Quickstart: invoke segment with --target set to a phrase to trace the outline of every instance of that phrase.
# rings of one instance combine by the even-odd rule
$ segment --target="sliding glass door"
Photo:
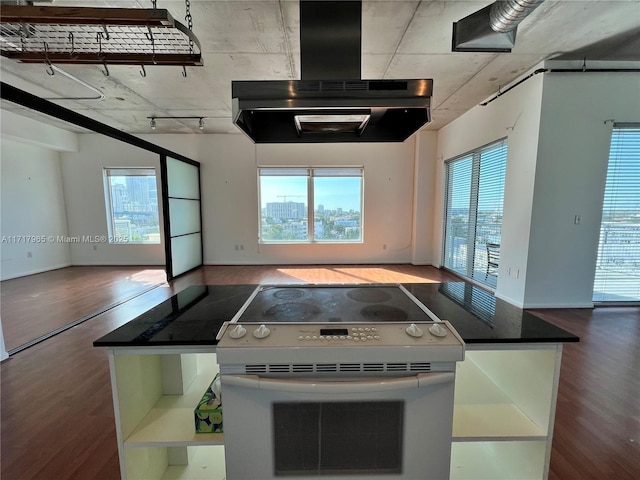
[[[460,275],[492,287],[497,285],[502,219],[507,147],[505,139],[473,151],[445,162],[446,179],[445,194],[444,251],[443,266]]]
[[[615,124],[613,128],[604,198],[602,219],[593,294],[593,302],[640,302],[640,124]]]
[[[201,218],[200,167],[199,162],[183,160],[162,156],[161,160],[163,196],[163,203],[165,234],[166,267],[168,280],[197,267],[201,266],[203,262],[203,252]]]

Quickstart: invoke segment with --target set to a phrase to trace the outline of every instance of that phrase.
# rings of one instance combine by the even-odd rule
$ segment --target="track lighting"
[[[156,128],[157,120],[198,120],[198,126],[200,130],[204,130],[205,126],[204,120],[208,117],[194,116],[151,116],[147,117],[150,121],[150,125],[151,129],[155,130]]]

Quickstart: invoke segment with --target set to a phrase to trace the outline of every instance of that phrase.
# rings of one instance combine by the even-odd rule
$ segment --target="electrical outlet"
[[[580,225],[581,223],[581,215],[577,214],[574,217],[574,224],[576,225]]]
[[[27,258],[32,258],[32,252],[28,251],[30,252],[27,252]]]
[[[239,250],[239,246],[237,243],[235,246],[235,250],[238,251]]]
[[[93,251],[97,251],[98,248],[97,245],[93,245]]]

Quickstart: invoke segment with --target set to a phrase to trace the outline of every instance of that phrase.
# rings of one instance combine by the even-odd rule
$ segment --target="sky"
[[[361,177],[353,177],[337,178],[333,177],[315,177],[315,205],[323,205],[325,209],[333,210],[340,208],[346,211],[352,210],[360,211],[360,189]],[[290,201],[307,203],[307,177],[283,177],[278,176],[268,177],[264,176],[260,178],[261,207],[266,208],[266,203]]]

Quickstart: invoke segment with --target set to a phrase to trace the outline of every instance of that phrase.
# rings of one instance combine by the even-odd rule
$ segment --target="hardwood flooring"
[[[581,342],[574,344],[565,344],[563,351],[549,480],[581,479],[606,480],[640,480],[640,308],[613,307],[605,308],[570,310],[533,310],[534,314],[579,336]]]
[[[146,293],[11,357],[1,364],[1,478],[5,480],[120,479],[111,391],[106,349],[92,348],[93,341],[192,284],[292,283],[393,282],[447,281],[457,279],[435,268],[404,265],[379,266],[253,266],[205,267]],[[640,308],[602,308],[593,310],[540,310],[533,313],[580,336],[581,343],[565,345],[561,373],[549,480],[637,480],[640,476],[640,374]]]
[[[166,281],[166,275],[163,267],[117,266],[80,266],[59,269],[0,282],[1,301],[0,307],[6,350],[11,352],[39,338],[141,293]]]

